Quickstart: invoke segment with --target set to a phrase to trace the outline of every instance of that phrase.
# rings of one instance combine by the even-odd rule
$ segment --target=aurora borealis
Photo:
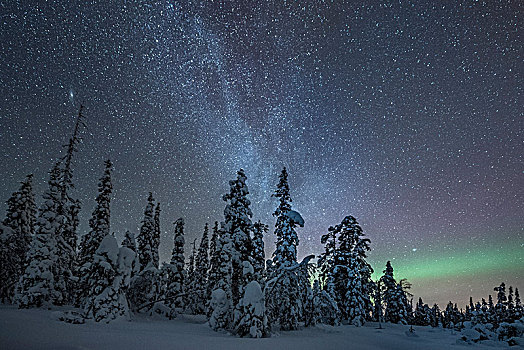
[[[270,197],[282,166],[288,167],[294,208],[306,219],[305,227],[299,229],[299,257],[322,251],[319,237],[348,214],[356,217],[371,241],[370,263],[379,274],[390,259],[398,277],[412,281],[414,295],[443,306],[450,299],[464,306],[470,295],[477,299],[487,296],[500,281],[523,289],[524,265],[524,104],[522,98],[522,1],[459,1],[439,4],[433,1],[274,1],[248,4],[244,1],[161,1],[149,2],[134,1],[6,2],[0,4],[1,21],[0,58],[0,125],[2,213],[7,199],[27,173],[34,173],[38,204],[47,180],[47,173],[70,134],[80,101],[85,104],[88,127],[73,165],[77,196],[82,202],[80,233],[86,232],[105,158],[115,163],[111,229],[120,240],[127,228],[137,233],[149,190],[162,205],[161,259],[167,259],[172,247],[173,223],[180,215],[186,219],[189,241],[201,235],[205,222],[221,221],[224,204],[221,198],[239,167],[246,170],[254,216],[273,227],[275,200]],[[267,258],[273,250],[273,235],[266,237]]]

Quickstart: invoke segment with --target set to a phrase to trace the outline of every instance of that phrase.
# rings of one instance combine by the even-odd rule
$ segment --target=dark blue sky
[[[83,201],[81,231],[86,232],[105,158],[115,162],[112,229],[120,239],[127,228],[137,233],[149,190],[163,207],[161,258],[167,259],[172,247],[173,220],[184,216],[189,238],[200,237],[205,222],[221,221],[224,204],[220,198],[239,167],[246,169],[255,218],[274,226],[272,193],[282,166],[288,166],[294,207],[306,219],[306,226],[299,230],[299,256],[321,252],[320,235],[347,215],[355,215],[372,241],[371,263],[380,272],[389,258],[399,274],[414,283],[413,291],[429,302],[445,303],[450,298],[464,304],[471,293],[476,298],[484,297],[502,281],[521,287],[524,273],[524,203],[522,67],[522,1],[389,1],[274,1],[248,5],[243,1],[49,1],[11,1],[0,4],[1,23],[0,50],[0,102],[1,192],[5,201],[27,173],[34,173],[39,200],[49,171],[70,134],[79,103],[85,103],[88,129],[75,160],[76,195]],[[272,253],[274,236],[266,238],[267,252]]]

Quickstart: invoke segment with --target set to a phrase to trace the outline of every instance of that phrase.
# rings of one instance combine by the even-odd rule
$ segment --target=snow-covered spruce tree
[[[473,311],[470,311],[471,315],[470,320],[469,320],[473,326],[475,325],[484,323],[482,310],[481,308],[481,304],[482,303],[478,302],[474,305]]]
[[[337,303],[337,311],[338,309],[338,303],[335,292],[335,281],[333,271],[334,271],[335,263],[336,244],[337,232],[334,226],[329,226],[327,234],[322,235],[321,239],[321,243],[325,246],[324,252],[320,255],[317,263],[319,272],[319,281],[322,288],[324,290],[330,295],[334,302]]]
[[[414,322],[415,325],[423,326],[427,326],[431,324],[431,310],[428,305],[423,303],[422,298],[419,298],[419,300],[417,304],[415,309]]]
[[[465,313],[464,315],[465,321],[471,321],[473,314],[473,313],[475,310],[472,297],[470,295],[469,301],[469,305],[466,305]]]
[[[239,312],[240,318],[236,324],[234,331],[235,334],[242,337],[249,336],[253,338],[259,338],[268,336],[269,332],[268,322],[265,310],[265,302],[263,293],[259,283],[256,281],[251,281],[244,287],[244,294],[238,305],[240,309]]]
[[[1,301],[3,303],[11,301],[10,293],[16,290],[17,277],[16,272],[17,265],[13,255],[10,253],[13,249],[13,237],[14,235],[12,229],[0,223],[0,292],[2,296]],[[14,283],[13,287],[10,286]]]
[[[374,285],[374,295],[373,293],[374,300],[373,317],[373,321],[381,323],[382,322],[384,322],[383,304],[382,299],[382,283],[379,279]]]
[[[385,322],[407,324],[407,319],[406,298],[401,286],[395,281],[393,274],[393,269],[389,260],[386,265],[386,269],[384,270],[384,274],[381,278],[383,300],[386,306],[385,311]]]
[[[524,316],[524,312],[519,293],[518,288],[515,288],[515,318],[518,319],[519,319]]]
[[[299,299],[300,313],[300,321],[305,322],[307,317],[310,317],[304,313],[305,308],[313,293],[312,288],[311,282],[315,274],[316,270],[316,266],[314,264],[307,262],[306,264],[304,261],[299,264],[297,269],[295,271],[295,275],[296,275],[299,294]],[[312,254],[311,257],[315,257]]]
[[[431,309],[430,318],[430,325],[433,327],[439,327],[439,324],[441,324],[441,313],[438,305],[435,303]]]
[[[336,326],[340,324],[340,311],[332,293],[334,293],[333,288],[328,286],[328,287],[324,289],[320,289],[320,284],[316,279],[315,281],[312,293],[313,293],[313,307],[314,311],[313,316],[316,323],[328,324],[329,325]]]
[[[493,324],[496,323],[496,317],[495,308],[493,300],[492,295],[488,295],[487,311],[486,313],[488,322]]]
[[[3,302],[12,301],[15,293],[15,287],[27,264],[26,255],[30,247],[35,228],[36,214],[36,208],[32,186],[32,174],[29,174],[21,184],[20,189],[12,194],[7,203],[7,214],[3,224],[5,228],[0,236],[0,300]]]
[[[173,309],[176,307],[183,307],[183,299],[180,295],[184,290],[185,273],[184,266],[185,262],[184,253],[185,238],[184,240],[184,218],[180,218],[175,221],[174,238],[174,246],[169,264],[163,264],[163,272],[165,289],[164,296],[166,300],[166,304]]]
[[[154,250],[158,251],[158,245],[155,249],[155,230],[154,207],[154,199],[152,193],[149,192],[147,203],[144,213],[144,216],[138,237],[137,236],[138,251],[141,268],[143,270],[147,268],[150,263],[154,267],[158,268],[158,265],[155,265],[155,256],[158,256],[158,253],[155,254]]]
[[[209,265],[209,259],[208,252],[209,248],[208,233],[208,225],[206,222],[204,229],[203,235],[201,239],[199,248],[195,259],[195,263],[193,275],[194,287],[192,294],[193,295],[191,309],[194,314],[204,314],[206,310],[207,298],[207,276]]]
[[[193,309],[193,305],[195,302],[195,292],[196,288],[195,283],[195,260],[197,252],[196,249],[196,243],[197,239],[195,238],[191,244],[191,251],[186,268],[187,273],[186,275],[185,294],[184,300],[185,310],[190,313],[194,313]]]
[[[291,210],[291,204],[292,200],[290,196],[290,191],[288,181],[288,174],[286,168],[284,167],[279,177],[279,182],[276,191],[272,196],[278,198],[279,202],[278,206],[273,214],[277,219],[275,226],[275,234],[277,237],[276,246],[276,250],[273,254],[273,262],[276,268],[278,268],[282,265],[287,266],[291,266],[297,262],[297,247],[299,242],[298,237],[295,231],[295,224],[288,214]]]
[[[219,236],[219,229],[218,222],[215,222],[212,232],[212,235],[210,241],[210,246],[209,253],[210,257],[209,266],[207,287],[208,293],[207,300],[207,316],[209,317],[212,312],[211,308],[209,307],[209,303],[211,299],[211,294],[214,288],[218,281],[219,275],[218,275],[220,259],[220,251],[217,249],[220,237]]]
[[[458,309],[456,305],[455,303],[455,305],[450,301],[447,305],[447,306],[443,313],[442,322],[443,328],[456,329],[460,328],[460,317]]]
[[[472,313],[470,310],[469,304],[468,306],[467,304],[465,309],[464,316],[464,320],[467,321],[471,321]]]
[[[62,267],[63,271],[59,273],[60,277],[65,279],[60,283],[65,285],[68,301],[73,301],[77,294],[78,286],[76,283],[78,276],[72,276],[78,272],[78,259],[77,254],[78,246],[78,236],[77,231],[79,223],[79,214],[81,206],[80,201],[72,197],[72,190],[74,189],[72,160],[74,155],[78,150],[78,146],[81,142],[80,131],[86,127],[85,118],[83,114],[83,106],[80,105],[73,132],[73,133],[66,146],[66,153],[62,160],[62,182],[61,195],[63,206],[64,221],[60,235],[57,240],[57,244],[59,265]]]
[[[362,326],[369,317],[366,306],[368,303],[369,296],[365,287],[363,281],[360,277],[357,269],[353,269],[348,277],[347,290],[345,301],[345,311],[349,324],[357,326]]]
[[[462,310],[459,310],[456,303],[454,305],[453,311],[453,315],[455,327],[458,330],[462,329],[463,327],[464,316],[462,312]]]
[[[268,226],[259,221],[254,224],[253,229],[252,246],[251,259],[254,271],[254,278],[262,287],[264,284],[264,276],[265,258],[264,243],[263,239],[264,235],[268,233]]]
[[[314,326],[320,322],[320,313],[315,302],[316,301],[315,296],[315,292],[320,292],[320,289],[318,279],[315,279],[313,285],[313,287],[309,289],[306,302],[303,307],[303,318],[305,327]]]
[[[89,222],[90,230],[88,233],[81,237],[79,248],[78,260],[81,266],[92,261],[95,253],[104,237],[110,234],[110,207],[112,188],[111,171],[112,173],[112,164],[108,159],[105,163],[105,170],[103,175],[100,179],[98,185],[98,194],[96,198],[96,205]]]
[[[250,207],[251,202],[246,198],[249,193],[246,183],[247,178],[242,168],[237,173],[237,179],[229,181],[230,191],[223,196],[223,200],[227,203],[224,212],[224,225],[223,229],[228,232],[231,239],[232,247],[231,255],[232,261],[231,291],[232,295],[232,305],[237,306],[243,294],[245,285],[249,282],[244,275],[244,262],[250,262],[250,253],[252,249],[251,234],[253,226],[251,219],[252,215]]]
[[[397,295],[401,305],[402,305],[400,309],[403,310],[406,316],[405,321],[406,319],[407,324],[412,324],[413,318],[413,308],[412,304],[413,300],[413,295],[409,293],[409,289],[411,288],[411,284],[405,279],[401,279],[397,286]],[[408,300],[408,297],[412,299]]]
[[[319,281],[321,286],[325,287],[330,279],[332,280],[333,271],[335,262],[336,240],[336,232],[335,227],[331,226],[328,229],[328,233],[321,236],[321,244],[324,244],[324,251],[319,256],[318,263],[319,275],[320,279]]]
[[[154,228],[152,240],[152,248],[153,246],[152,253],[153,259],[152,259],[154,266],[158,268],[159,266],[159,251],[161,231],[160,224],[160,214],[161,210],[160,207],[160,203],[157,203],[156,208],[155,206],[154,223]]]
[[[73,156],[78,150],[78,146],[81,142],[81,139],[80,135],[81,129],[86,127],[85,118],[83,114],[83,107],[81,104],[80,106],[72,136],[65,147],[67,148],[66,154],[63,158],[62,178],[63,184],[61,191],[62,199],[64,203],[65,221],[63,236],[67,244],[76,252],[77,235],[76,231],[78,226],[78,215],[80,208],[80,202],[77,200],[72,198],[70,193],[74,186],[73,179],[72,162]]]
[[[513,322],[514,320],[514,308],[513,297],[514,299],[513,291],[513,287],[511,286],[510,285],[508,289],[507,304],[507,317],[510,322]]]
[[[78,256],[78,270],[77,275],[79,279],[77,290],[76,303],[80,306],[83,304],[87,295],[87,273],[90,269],[90,265],[93,261],[94,255],[100,244],[105,237],[110,234],[110,207],[112,188],[112,182],[111,178],[112,168],[112,164],[108,159],[105,163],[104,175],[100,179],[98,185],[98,194],[96,198],[96,205],[89,222],[90,230],[88,233],[81,237]]]
[[[93,261],[89,264],[89,268],[87,281],[88,291],[86,300],[84,304],[85,317],[92,319],[97,322],[107,322],[119,318],[129,318],[129,307],[125,292],[129,284],[136,255],[132,250],[126,247],[119,247],[115,238],[111,235],[107,235],[102,240],[98,248],[93,256]]]
[[[223,200],[227,202],[224,212],[224,223],[222,228],[229,236],[231,243],[231,305],[234,312],[233,322],[229,327],[240,335],[242,332],[239,327],[240,322],[245,322],[246,312],[248,312],[247,304],[243,300],[245,286],[254,279],[254,270],[252,264],[252,254],[253,250],[251,236],[253,225],[251,220],[252,214],[250,207],[250,201],[246,198],[249,193],[246,183],[247,177],[241,168],[237,173],[237,178],[229,182],[230,187],[230,191],[223,196]]]
[[[480,312],[479,314],[481,318],[481,322],[479,323],[485,324],[490,322],[489,319],[489,312],[488,305],[485,299],[483,297],[482,300],[480,308]]]
[[[154,199],[150,191],[148,198],[139,234],[137,238],[140,267],[140,272],[131,280],[128,295],[128,299],[133,310],[137,312],[144,311],[150,314],[158,311],[163,312],[164,306],[158,309],[155,301],[160,300],[164,293],[163,289],[163,277],[159,269],[158,264],[159,232],[158,218],[159,212],[159,208],[157,205],[156,216],[155,211]]]
[[[56,236],[63,223],[60,190],[61,188],[59,162],[50,171],[49,187],[43,196],[43,203],[40,209],[35,229],[35,234],[32,240],[31,245],[26,257],[28,263],[19,281],[15,298],[16,302],[20,308],[24,308],[39,307],[54,304],[60,304],[64,301],[61,291],[56,291],[54,274],[57,257]]]
[[[497,302],[495,306],[495,322],[497,325],[500,323],[505,321],[507,310],[507,301],[505,283],[501,283],[499,287],[495,287],[494,289],[497,293]]]
[[[279,324],[281,330],[294,330],[298,329],[298,323],[301,317],[302,309],[301,287],[306,291],[306,286],[300,286],[299,277],[296,270],[292,268],[297,265],[297,246],[299,242],[295,229],[296,223],[293,219],[291,213],[296,213],[291,210],[291,200],[288,181],[288,175],[285,167],[279,177],[279,181],[276,191],[272,196],[277,197],[280,203],[273,214],[277,219],[275,226],[275,235],[277,236],[276,249],[273,254],[272,271],[268,279],[274,281],[270,288],[272,293],[266,294],[269,317],[271,324]]]
[[[335,285],[335,292],[339,301],[339,307],[342,312],[342,317],[347,320],[349,324],[360,326],[366,321],[370,319],[372,308],[371,298],[372,288],[371,274],[373,270],[366,260],[367,255],[366,252],[370,250],[369,244],[370,240],[363,237],[364,235],[360,226],[353,216],[347,216],[343,220],[335,229],[338,234],[338,248],[335,253],[335,267],[334,271]]]
[[[211,314],[209,318],[209,324],[212,329],[216,331],[221,330],[227,330],[231,325],[233,313],[232,308],[231,283],[232,267],[232,244],[230,235],[228,231],[224,230],[223,227],[219,230],[216,250],[218,253],[218,268],[216,272],[216,281],[211,296],[210,306]]]

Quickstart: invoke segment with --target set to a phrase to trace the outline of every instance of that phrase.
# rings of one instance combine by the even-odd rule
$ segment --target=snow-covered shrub
[[[151,316],[159,316],[170,319],[176,318],[177,314],[175,310],[164,303],[162,302],[155,302],[152,307],[148,310],[148,315]]]
[[[481,339],[481,333],[474,329],[463,329],[460,334],[460,340],[469,344],[479,342]]]
[[[85,304],[85,317],[94,319],[97,322],[109,322],[117,318],[129,318],[129,308],[127,299],[125,293],[126,288],[129,284],[135,258],[135,253],[130,249],[126,247],[119,248],[116,240],[112,235],[107,235],[102,241],[94,256],[94,260],[90,267],[88,278],[88,295]]]
[[[73,324],[84,324],[86,320],[83,314],[83,313],[75,311],[67,311],[63,312],[59,311],[55,311],[53,314],[54,319],[65,322]]]
[[[471,321],[467,321],[465,322],[464,323],[464,331],[470,329],[474,330],[480,334],[478,341],[491,340],[496,340],[496,334],[492,331],[494,327],[490,324],[483,324],[479,323],[475,324],[475,323]]]
[[[210,327],[215,331],[227,329],[229,324],[230,316],[230,301],[226,293],[223,289],[219,288],[220,289],[216,289],[212,292],[210,306],[213,311],[210,317],[209,322]]]
[[[333,298],[326,290],[322,290],[315,298],[317,299],[315,302],[320,311],[320,318],[319,322],[325,324],[329,325],[336,326],[340,324],[340,312],[338,306],[336,302]]]
[[[150,263],[147,267],[138,274],[132,278],[131,278],[129,287],[127,290],[127,296],[132,310],[136,312],[147,312],[153,305],[155,301],[161,298],[162,294],[162,277],[160,271]]]
[[[509,345],[518,345],[524,343],[523,339],[524,333],[524,318],[522,318],[512,323],[502,322],[496,330],[498,340],[507,341]]]
[[[265,302],[263,293],[258,282],[253,281],[245,286],[244,295],[239,304],[241,308],[240,313],[240,318],[236,325],[235,332],[237,335],[242,337],[249,336],[255,338],[267,337],[268,333],[268,323],[265,311]]]

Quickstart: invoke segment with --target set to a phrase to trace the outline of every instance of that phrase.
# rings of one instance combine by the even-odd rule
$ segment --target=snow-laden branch
[[[294,271],[308,265],[310,261],[314,258],[315,258],[315,255],[309,255],[304,258],[300,263],[292,265],[293,266],[284,266],[280,268],[281,272],[275,277],[268,281],[264,289],[264,295],[267,295],[272,292],[275,285],[277,285],[277,282],[283,277],[285,273],[289,272]],[[270,287],[269,291],[268,287]]]

